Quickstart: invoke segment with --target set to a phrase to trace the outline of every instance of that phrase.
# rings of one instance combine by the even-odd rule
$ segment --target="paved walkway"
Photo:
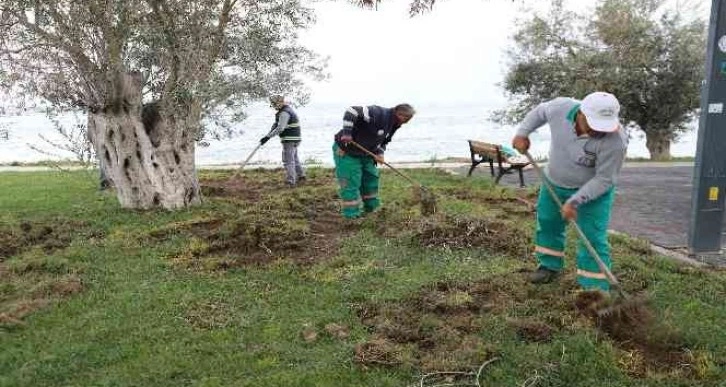
[[[686,249],[688,242],[688,235],[691,216],[692,176],[693,172],[693,166],[663,167],[636,167],[624,168],[621,174],[611,221],[611,228],[632,235],[648,239],[654,244],[671,249]]]

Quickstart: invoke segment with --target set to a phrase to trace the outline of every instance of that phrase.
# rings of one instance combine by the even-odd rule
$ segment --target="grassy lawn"
[[[530,254],[534,192],[493,187],[487,178],[467,179],[432,170],[413,170],[409,173],[437,193],[438,213],[422,218],[415,191],[394,174],[384,173],[382,183],[383,209],[354,224],[346,223],[338,216],[335,183],[330,169],[311,169],[308,184],[293,190],[285,189],[281,171],[246,171],[240,180],[227,180],[227,171],[202,171],[205,204],[182,212],[121,210],[113,194],[97,192],[93,173],[79,172],[0,173],[0,386],[410,386],[414,385],[551,386],[716,386],[726,380],[726,273],[680,266],[651,253],[643,241],[612,237],[615,271],[629,292],[647,294],[654,319],[640,325],[612,327],[593,317],[579,304],[571,263],[560,283],[537,287],[526,282],[525,271],[536,266]],[[573,233],[567,250],[571,258],[575,243]]]

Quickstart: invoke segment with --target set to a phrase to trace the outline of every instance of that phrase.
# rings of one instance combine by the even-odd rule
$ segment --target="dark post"
[[[702,88],[700,121],[699,125],[696,155],[693,178],[692,211],[689,234],[689,251],[693,254],[719,253],[721,249],[721,238],[724,215],[724,190],[726,190],[726,106],[726,34],[726,0],[712,0],[712,4],[707,48],[705,80]]]

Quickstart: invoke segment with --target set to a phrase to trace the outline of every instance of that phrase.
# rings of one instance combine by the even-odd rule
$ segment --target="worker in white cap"
[[[558,98],[538,105],[525,116],[512,142],[513,147],[522,152],[527,151],[530,145],[529,134],[548,123],[551,133],[550,151],[544,178],[550,182],[563,205],[561,209],[546,189],[540,189],[537,207],[537,224],[534,252],[540,266],[529,276],[532,283],[548,283],[558,278],[564,268],[565,228],[567,221],[575,220],[608,268],[612,266],[607,232],[614,196],[614,188],[626,155],[628,136],[619,119],[620,104],[614,95],[604,92],[595,92],[588,95],[581,101],[569,98]],[[577,281],[583,289],[609,291],[609,285],[605,274],[600,271],[596,261],[580,242],[577,253]]]

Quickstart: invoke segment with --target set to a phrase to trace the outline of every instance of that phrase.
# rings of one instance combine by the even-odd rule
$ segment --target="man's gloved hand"
[[[339,136],[339,141],[344,144],[347,144],[354,140],[353,139],[352,135],[344,135],[346,134]]]
[[[265,143],[269,141],[270,137],[266,136],[265,136],[260,139],[260,145],[264,145]]]
[[[380,164],[384,164],[385,162],[384,156],[382,155],[377,155],[374,159],[376,163]]]
[[[530,145],[530,141],[528,137],[524,136],[519,136],[519,135],[514,137],[512,141],[512,145],[515,149],[521,153],[525,153],[529,149]]]

